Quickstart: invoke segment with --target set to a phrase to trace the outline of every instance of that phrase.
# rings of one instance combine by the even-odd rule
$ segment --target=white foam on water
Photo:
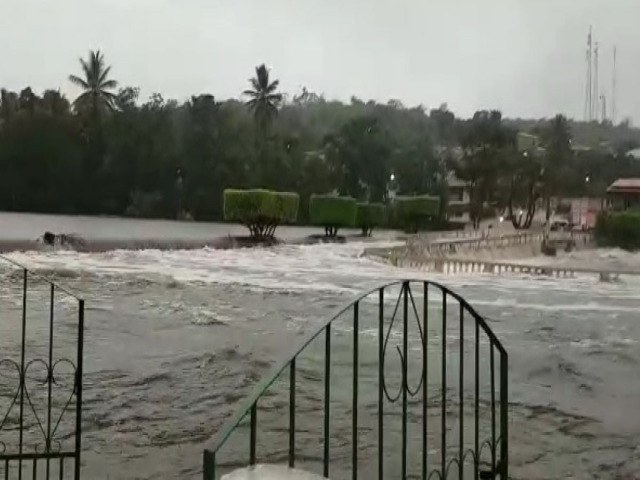
[[[635,307],[611,302],[603,302],[598,299],[640,300],[639,278],[625,277],[623,282],[611,283],[599,282],[595,276],[572,278],[542,278],[525,275],[500,275],[466,273],[451,275],[399,268],[363,257],[362,252],[372,243],[355,242],[346,244],[282,245],[270,248],[250,248],[226,250],[211,249],[162,251],[158,250],[119,250],[103,253],[81,253],[70,251],[55,251],[13,252],[8,257],[33,269],[75,271],[80,273],[106,277],[105,281],[121,276],[131,276],[153,281],[163,277],[178,282],[229,285],[239,285],[249,289],[295,292],[311,291],[354,294],[386,282],[401,279],[427,279],[445,284],[451,288],[480,287],[492,290],[493,295],[469,299],[473,305],[492,307],[508,307],[546,311],[579,311],[624,312],[635,311]],[[516,291],[533,293],[551,291],[580,294],[575,301],[563,304],[524,300]],[[640,256],[614,251],[596,252],[593,256],[600,259],[613,255],[619,261],[623,261],[623,255],[636,257],[640,263]],[[375,246],[388,247],[399,243],[379,242]],[[592,297],[588,302],[583,301],[586,292]]]

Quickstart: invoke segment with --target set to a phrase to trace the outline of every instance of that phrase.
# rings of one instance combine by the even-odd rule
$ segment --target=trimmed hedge
[[[636,210],[629,210],[621,212],[604,212],[599,215],[596,222],[595,231],[595,237],[596,241],[599,246],[617,247],[629,250],[640,250],[640,211]]]
[[[257,239],[272,238],[278,225],[285,223],[295,223],[297,219],[299,203],[299,195],[295,193],[283,192],[276,192],[262,189],[248,190],[226,189],[224,193],[224,215],[225,221],[241,223],[249,228],[252,237]]]
[[[357,205],[356,220],[355,225],[362,230],[363,236],[370,236],[374,228],[378,227],[384,224],[386,219],[386,210],[384,205],[380,203],[358,203]]]
[[[394,200],[394,214],[396,222],[408,232],[415,233],[425,224],[439,215],[440,200],[438,197],[427,195],[409,196],[396,197]]]
[[[309,207],[310,211],[310,220],[313,225],[321,226],[325,227],[325,236],[336,237],[339,228],[348,227],[352,227],[355,225],[357,205],[355,200],[350,197],[340,197],[333,195],[314,195],[310,197]]]

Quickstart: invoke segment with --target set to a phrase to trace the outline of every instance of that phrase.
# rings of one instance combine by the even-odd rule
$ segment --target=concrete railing
[[[478,234],[474,237],[451,239],[446,238],[433,241],[422,239],[418,236],[407,240],[406,255],[419,257],[446,256],[456,255],[462,251],[496,248],[508,248],[522,245],[537,244],[542,245],[546,237],[550,243],[574,242],[578,245],[588,244],[592,237],[590,233],[584,232],[550,232],[547,238],[543,232],[529,233],[525,232],[515,234],[505,235]]]

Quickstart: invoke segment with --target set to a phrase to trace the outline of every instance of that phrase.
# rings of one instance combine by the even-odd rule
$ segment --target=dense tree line
[[[279,83],[264,65],[257,67],[240,100],[218,100],[210,93],[195,95],[183,103],[165,99],[159,92],[142,101],[137,88],[119,85],[101,53],[92,51],[69,80],[83,91],[72,103],[55,89],[38,94],[28,87],[19,92],[3,90],[0,100],[0,210],[166,217],[192,217],[199,220],[222,219],[223,189],[257,187],[300,193],[301,221],[305,222],[310,194],[338,193],[373,202],[385,202],[391,190],[400,195],[427,193],[441,196],[446,209],[446,178],[454,173],[470,185],[472,218],[479,220],[487,206],[528,212],[551,196],[598,195],[618,176],[640,175],[640,166],[623,154],[640,143],[640,132],[628,126],[572,122],[561,116],[548,121],[504,120],[499,112],[478,111],[471,119],[458,118],[444,106],[430,111],[421,106],[407,108],[394,99],[385,104],[353,98],[349,103],[328,100],[306,89],[290,98],[279,92]],[[517,145],[517,131],[526,131],[539,135],[545,153],[523,152]],[[527,226],[528,216],[511,216],[520,227]],[[577,153],[572,146],[578,143],[591,149]]]

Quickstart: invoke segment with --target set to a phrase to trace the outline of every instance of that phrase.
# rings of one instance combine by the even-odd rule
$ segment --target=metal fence
[[[0,256],[0,275],[5,276],[0,301],[0,479],[79,479],[81,442],[84,313],[84,300],[69,290],[5,257]]]
[[[362,295],[320,326],[293,354],[282,361],[255,388],[217,434],[210,448],[204,451],[203,475],[205,480],[214,480],[236,469],[263,463],[288,465],[331,478],[425,479],[508,478],[508,354],[483,318],[459,295],[436,282],[407,280],[388,284]]]

